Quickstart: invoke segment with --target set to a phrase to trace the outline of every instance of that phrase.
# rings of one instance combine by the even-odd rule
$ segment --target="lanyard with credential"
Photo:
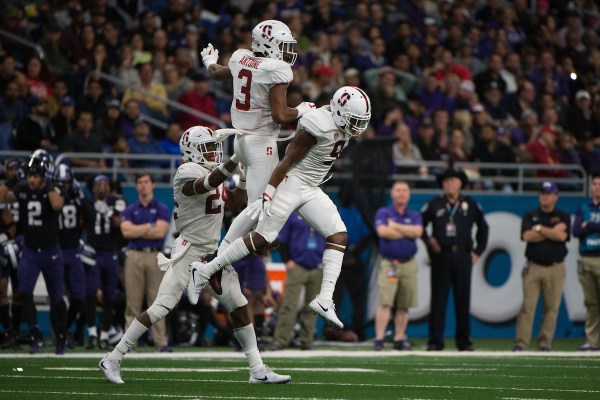
[[[446,202],[446,210],[447,210],[449,214],[449,218],[450,222],[453,222],[454,215],[455,215],[458,209],[460,202],[461,201],[457,201],[452,207],[452,208],[449,207],[449,203]]]

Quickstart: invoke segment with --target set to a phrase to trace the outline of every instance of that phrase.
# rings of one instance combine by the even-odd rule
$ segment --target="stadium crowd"
[[[287,23],[298,42],[298,59],[293,67],[294,79],[287,92],[290,105],[304,100],[326,105],[335,89],[345,84],[364,87],[373,102],[373,119],[364,137],[396,137],[392,156],[400,171],[426,175],[428,171],[421,161],[528,162],[553,165],[576,164],[588,170],[600,162],[600,62],[598,5],[592,1],[515,0],[459,1],[392,0],[384,1],[244,1],[206,2],[178,0],[141,2],[131,1],[70,1],[32,2],[23,7],[19,2],[2,2],[2,29],[37,44],[45,56],[0,35],[0,149],[96,152],[147,154],[177,154],[178,134],[192,125],[215,126],[214,119],[204,120],[168,105],[160,99],[174,100],[230,125],[231,86],[210,80],[198,54],[209,42],[219,49],[224,65],[237,47],[250,48],[251,29],[258,20],[279,19]],[[491,186],[502,190],[502,169],[468,170],[469,176],[492,175]],[[574,172],[558,169],[538,172],[543,177],[565,177]],[[106,161],[77,159],[73,165],[104,166]],[[102,78],[97,71],[122,79],[122,86]],[[148,124],[143,115],[168,125],[167,129]],[[161,166],[159,161],[139,161],[136,167]]]
[[[43,54],[0,34],[0,150],[33,151],[42,148],[55,155],[62,152],[87,152],[143,154],[179,154],[180,133],[195,124],[217,128],[216,120],[230,127],[231,85],[210,80],[199,52],[211,42],[220,52],[223,65],[237,48],[250,48],[252,27],[260,20],[277,19],[286,22],[298,42],[298,58],[293,68],[294,77],[287,94],[290,107],[309,100],[320,106],[328,103],[336,89],[344,85],[363,87],[372,101],[373,111],[370,126],[361,138],[394,137],[392,156],[398,171],[426,175],[431,173],[422,161],[500,163],[575,164],[587,171],[600,164],[600,13],[595,1],[407,0],[363,1],[305,0],[204,2],[191,0],[118,1],[98,0],[60,0],[45,2],[2,2],[1,29],[38,45]],[[200,323],[192,316],[186,327],[212,322],[224,342],[233,342],[231,333],[211,308],[204,307]],[[504,182],[505,169],[467,169],[469,177],[490,176],[489,189],[511,190]],[[174,318],[168,322],[180,343],[201,341],[179,325],[181,321]],[[106,167],[106,159],[71,158],[72,166]],[[567,178],[571,172],[560,168],[537,171],[542,178]],[[168,99],[202,112],[207,119],[199,118],[164,102]],[[143,168],[163,165],[158,160],[136,161],[130,165]]]

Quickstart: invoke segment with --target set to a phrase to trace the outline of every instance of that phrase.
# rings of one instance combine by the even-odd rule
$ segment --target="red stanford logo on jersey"
[[[272,35],[272,25],[264,25],[262,28],[262,37],[265,38],[270,38]]]
[[[340,96],[340,97],[338,100],[338,104],[343,107],[344,107],[350,98],[351,97],[349,93],[345,92]]]

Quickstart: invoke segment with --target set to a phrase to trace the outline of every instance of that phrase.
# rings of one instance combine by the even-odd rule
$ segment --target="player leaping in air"
[[[309,305],[310,310],[323,317],[330,325],[342,329],[343,325],[336,315],[332,297],[340,271],[347,241],[347,231],[335,205],[319,186],[351,137],[357,137],[367,128],[371,114],[370,100],[364,91],[355,87],[346,86],[337,90],[329,105],[306,113],[299,121],[296,135],[289,146],[283,159],[276,167],[262,196],[248,207],[246,214],[252,219],[260,218],[255,231],[232,242],[228,248],[207,264],[192,262],[192,281],[188,287],[188,297],[197,299],[201,290],[213,274],[253,252],[263,250],[274,241],[289,216],[294,210],[325,238],[327,243],[323,258],[323,278],[320,293]]]
[[[280,130],[280,124],[290,122],[300,117],[307,111],[314,108],[314,103],[304,102],[294,108],[287,107],[286,91],[293,77],[291,67],[297,58],[296,41],[286,24],[275,20],[266,20],[258,24],[252,31],[252,50],[240,49],[234,52],[227,66],[217,64],[219,52],[210,43],[201,53],[203,62],[213,79],[220,81],[233,80],[233,89],[234,93],[231,108],[232,125],[239,133],[235,136],[234,149],[246,171],[248,200],[253,201],[259,198],[265,189],[273,170],[279,161],[276,140]],[[241,213],[234,220],[219,248],[220,253],[234,240],[249,232],[256,224],[245,213]],[[218,141],[225,138],[216,136]]]

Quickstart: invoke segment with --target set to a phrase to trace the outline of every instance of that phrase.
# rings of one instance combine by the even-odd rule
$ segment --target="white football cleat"
[[[116,384],[125,384],[121,376],[120,366],[121,360],[114,360],[108,359],[108,355],[98,362],[98,367],[104,374],[108,382]]]
[[[314,300],[309,303],[308,308],[316,314],[324,318],[327,324],[334,328],[343,329],[344,326],[337,316],[335,310],[335,305],[333,300],[324,300],[317,296]]]
[[[280,375],[271,370],[265,363],[256,374],[251,373],[249,381],[250,384],[285,384],[291,382],[291,376],[287,375]]]
[[[208,282],[208,280],[202,277],[199,270],[204,263],[196,261],[190,264],[191,268],[191,278],[188,284],[187,290],[187,294],[189,302],[194,305],[198,303],[199,298],[201,290],[205,287]]]

